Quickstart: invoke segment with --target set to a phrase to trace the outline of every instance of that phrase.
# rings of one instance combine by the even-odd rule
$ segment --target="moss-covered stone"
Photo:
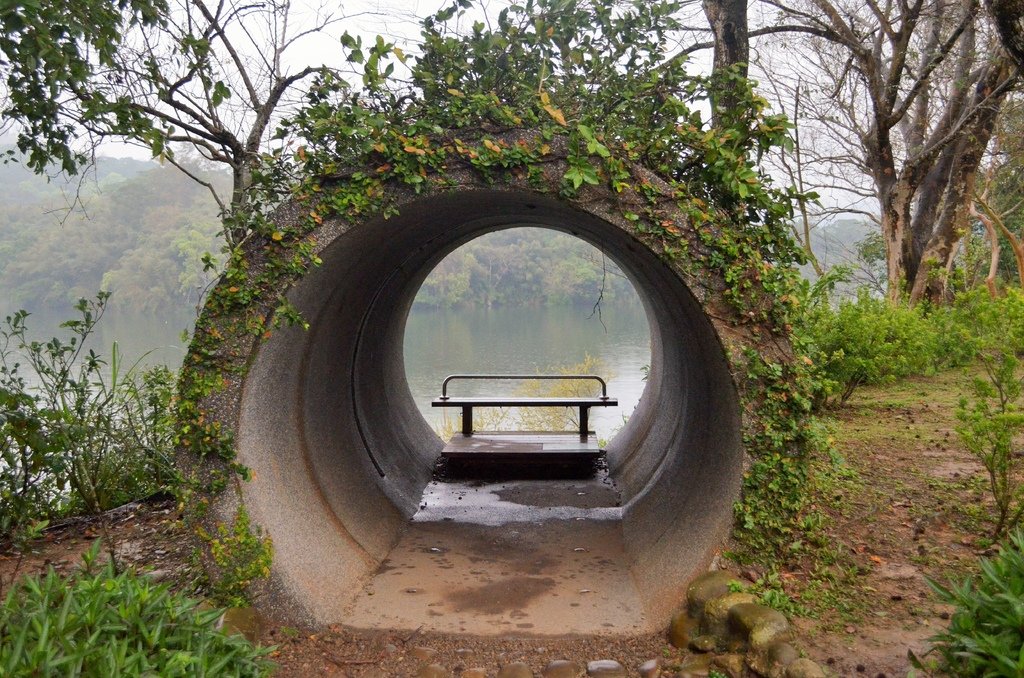
[[[710,600],[724,596],[732,591],[733,587],[742,586],[741,580],[734,574],[725,570],[718,570],[705,573],[691,582],[687,590],[687,609],[690,616],[698,619],[703,615],[705,606]]]
[[[775,642],[788,639],[792,634],[791,627],[785,615],[773,609],[757,603],[746,603],[733,606],[728,612],[728,622],[731,630],[737,636],[746,638],[751,649],[763,649]]]
[[[699,621],[691,616],[685,611],[681,611],[672,617],[669,632],[669,641],[674,647],[681,648],[687,648],[691,639],[698,633],[699,625]]]
[[[786,678],[825,678],[826,674],[820,666],[814,662],[806,658],[802,658],[796,660],[788,666],[786,673]]]
[[[731,636],[729,622],[729,612],[734,606],[746,603],[753,604],[757,600],[754,595],[743,592],[733,592],[707,601],[704,607],[704,613],[701,620],[701,629],[703,633],[715,636],[726,642]]]

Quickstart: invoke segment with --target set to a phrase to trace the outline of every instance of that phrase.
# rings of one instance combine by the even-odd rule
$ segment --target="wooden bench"
[[[462,409],[462,431],[454,435],[444,448],[441,455],[442,459],[461,468],[468,466],[484,466],[491,470],[520,468],[527,464],[532,472],[541,472],[545,469],[591,469],[602,454],[595,435],[589,429],[589,409],[593,407],[609,407],[618,405],[617,399],[608,397],[606,382],[596,375],[451,375],[442,382],[442,395],[432,401],[432,407],[458,407]],[[579,409],[579,432],[518,431],[514,432],[475,432],[473,421],[473,409],[479,407],[571,407]],[[497,396],[453,397],[447,394],[448,383],[457,379],[480,380],[593,380],[600,383],[602,395],[593,397],[501,397]]]
[[[618,406],[618,399],[607,397],[607,383],[600,377],[595,375],[457,375],[447,376],[442,384],[442,395],[432,401],[432,407],[462,407],[462,434],[470,437],[473,433],[473,408],[478,407],[574,407],[579,408],[579,436],[584,439],[589,435],[589,408],[594,407]],[[597,397],[448,397],[447,392],[448,384],[455,379],[464,380],[595,380],[601,385],[602,395]]]

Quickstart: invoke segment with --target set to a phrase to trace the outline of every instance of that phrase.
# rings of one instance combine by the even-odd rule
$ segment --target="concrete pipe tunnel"
[[[239,461],[254,471],[241,493],[250,516],[274,541],[272,581],[258,602],[312,622],[477,633],[636,633],[661,628],[691,578],[703,571],[730,531],[743,468],[740,403],[720,335],[682,275],[605,211],[531,192],[477,187],[426,196],[409,196],[396,215],[348,225],[326,221],[318,236],[322,264],[291,284],[288,295],[310,326],[278,330],[258,345],[241,389],[235,439]],[[406,379],[403,350],[406,321],[421,282],[446,255],[478,235],[515,226],[540,226],[573,234],[607,253],[629,277],[644,305],[651,335],[651,368],[647,387],[635,411],[607,447],[608,474],[618,494],[603,505],[597,495],[574,507],[550,497],[524,502],[512,520],[488,516],[484,505],[467,521],[428,507],[434,464],[444,444],[418,411]]]

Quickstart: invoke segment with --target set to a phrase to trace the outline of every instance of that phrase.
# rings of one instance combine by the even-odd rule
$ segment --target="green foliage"
[[[891,304],[886,300],[871,296],[862,290],[854,301],[843,301],[834,309],[823,304],[809,321],[807,339],[816,351],[815,359],[824,381],[824,392],[838,398],[838,403],[845,403],[860,385],[881,383],[912,374],[923,373],[933,366],[933,348],[937,337],[922,308]]]
[[[0,499],[0,537],[9,537],[39,521],[68,514],[96,513],[173,486],[176,477],[171,460],[173,430],[170,412],[173,377],[165,367],[144,371],[136,365],[125,368],[115,344],[109,362],[84,346],[102,315],[107,296],[101,293],[95,302],[80,301],[77,307],[80,316],[63,324],[71,336],[43,342],[29,339],[25,311],[7,317],[0,331]]]
[[[944,663],[945,670],[956,676],[1018,678],[1024,674],[1024,533],[1017,531],[1011,535],[998,557],[981,560],[981,572],[975,578],[946,588],[933,582],[929,583],[943,601],[957,606],[948,628],[933,638]]]
[[[60,675],[99,678],[119,676],[269,676],[272,665],[263,658],[269,650],[256,648],[239,635],[227,636],[214,628],[222,611],[201,609],[196,601],[171,593],[168,586],[130,572],[116,573],[111,563],[99,568],[96,562],[98,545],[85,555],[84,569],[64,578],[52,570],[40,577],[26,577],[8,593],[0,608],[0,673],[11,678]]]
[[[909,307],[901,303],[894,304],[861,290],[855,300],[842,300],[835,307],[829,303],[827,288],[805,294],[806,311],[797,327],[798,340],[815,364],[815,386],[818,404],[845,403],[858,387],[968,364],[985,351],[1004,350],[1014,353],[1024,352],[1024,292],[1010,288],[1004,297],[992,300],[983,289],[960,294],[952,305],[934,308],[923,305]]]
[[[69,93],[89,89],[81,116],[91,130],[109,126],[142,137],[152,131],[152,124],[127,100],[88,85],[94,73],[117,67],[118,50],[125,32],[131,26],[151,27],[160,24],[167,11],[165,0],[39,0],[5,3],[0,11],[0,52],[3,56],[6,98],[3,117],[18,124],[18,147],[34,170],[43,173],[51,163],[57,163],[65,172],[74,173],[87,157],[74,145],[79,133],[63,114],[66,102],[61,99]]]
[[[219,602],[231,606],[243,606],[247,604],[248,590],[254,581],[267,577],[272,559],[272,546],[270,538],[263,535],[253,527],[245,507],[241,505],[231,526],[219,525],[214,535],[202,529],[198,531],[199,536],[208,543],[212,559],[216,567],[216,576],[212,578],[211,587],[212,597]]]
[[[988,474],[990,490],[997,506],[992,536],[998,540],[1019,524],[1024,516],[1024,483],[1021,478],[1022,459],[1018,451],[1024,426],[1024,412],[1020,408],[1024,375],[1018,376],[1019,361],[1013,354],[1002,352],[995,355],[986,355],[981,358],[988,378],[973,380],[973,402],[962,396],[956,413],[960,424],[956,430],[965,446],[982,463]]]

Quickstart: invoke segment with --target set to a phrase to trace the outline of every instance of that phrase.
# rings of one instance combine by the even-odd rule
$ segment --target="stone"
[[[733,606],[745,603],[754,603],[758,600],[751,593],[735,592],[708,600],[705,605],[701,625],[702,633],[716,636],[724,641],[729,637],[728,615]]]
[[[394,654],[398,650],[397,646],[391,643],[385,645],[384,651],[389,655]]]
[[[410,651],[411,656],[418,660],[426,662],[432,659],[436,656],[437,652],[435,649],[429,647],[417,646]]]
[[[804,658],[800,658],[793,662],[787,667],[786,678],[825,678],[826,675],[820,666],[811,660]]]
[[[677,677],[684,676],[689,676],[693,678],[697,678],[700,676],[705,676],[709,673],[711,658],[709,655],[700,655],[687,659],[680,667]]]
[[[745,659],[743,654],[725,654],[714,657],[711,662],[712,667],[718,668],[730,678],[743,678]]]
[[[619,662],[612,660],[598,660],[589,662],[587,666],[587,676],[594,678],[626,678],[627,674],[626,670]]]
[[[714,636],[708,635],[700,635],[691,639],[688,646],[690,650],[700,653],[705,653],[714,651],[717,647],[717,640]]]
[[[439,664],[429,664],[421,667],[417,672],[417,678],[451,678],[451,673],[443,666]]]
[[[497,674],[497,678],[535,678],[532,669],[526,664],[522,662],[515,662],[502,667]]]
[[[658,678],[661,674],[661,668],[660,663],[657,659],[653,659],[641,664],[638,668],[638,672],[642,678]]]
[[[748,641],[751,648],[757,650],[764,649],[776,641],[787,640],[792,636],[791,628],[788,620],[785,615],[778,611],[757,603],[742,603],[734,606],[728,611],[728,620],[730,628],[738,636]]]
[[[748,653],[747,660],[748,666],[757,673],[768,678],[784,678],[787,667],[799,658],[799,653],[790,643],[783,641],[777,641],[764,648],[752,650]]]
[[[696,578],[689,586],[686,593],[689,613],[692,617],[699,618],[703,613],[706,605],[710,600],[724,596],[731,592],[731,587],[743,584],[737,576],[725,570],[708,572]]]
[[[475,655],[475,651],[471,649],[460,648],[455,651],[456,656],[464,660],[471,658]]]
[[[575,662],[566,660],[553,660],[542,670],[541,674],[543,678],[582,678],[585,674],[585,669],[579,664]]]
[[[151,580],[158,583],[163,581],[169,578],[171,574],[170,570],[164,569],[155,569],[147,573],[147,574]]]
[[[669,641],[674,647],[681,648],[686,648],[692,636],[696,633],[700,623],[685,611],[682,611],[673,616],[669,629]]]
[[[479,667],[475,667],[464,670],[461,675],[461,678],[487,678],[487,673],[486,669]]]
[[[227,635],[241,635],[251,642],[256,642],[263,630],[264,625],[261,616],[251,607],[232,607],[225,610],[217,622],[216,627]]]

